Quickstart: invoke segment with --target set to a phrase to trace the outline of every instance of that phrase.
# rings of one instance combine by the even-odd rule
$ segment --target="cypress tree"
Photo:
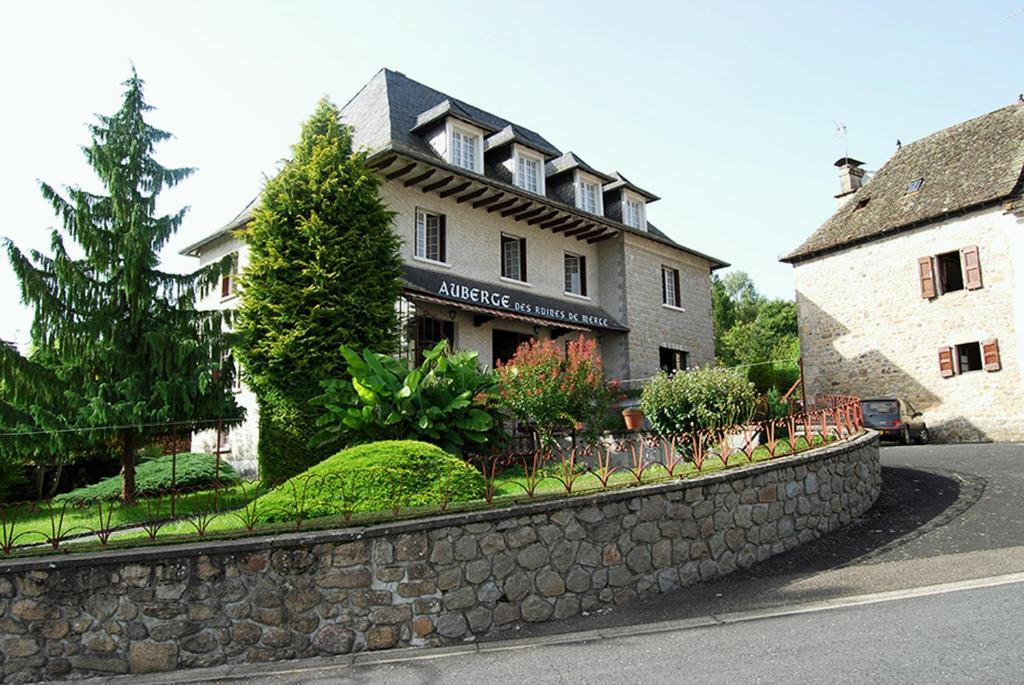
[[[402,292],[399,240],[391,229],[392,215],[379,196],[380,179],[367,167],[365,151],[353,151],[351,130],[341,123],[338,108],[325,98],[302,128],[300,139],[278,174],[266,183],[260,203],[242,234],[249,247],[249,262],[241,278],[241,305],[237,314],[239,353],[248,382],[259,398],[260,418],[258,450],[261,478],[271,481],[289,477],[328,457],[332,450],[308,446],[321,410],[308,402],[320,393],[320,380],[344,375],[346,362],[340,352],[341,344],[388,353],[395,349],[397,330],[396,300]]]
[[[132,69],[119,111],[90,125],[91,143],[82,150],[104,189],[100,194],[69,186],[63,194],[44,182],[40,190],[60,218],[61,227],[52,231],[51,254],[22,252],[9,238],[4,242],[25,303],[33,307],[32,358],[27,360],[9,345],[0,350],[0,377],[7,420],[49,431],[50,445],[21,441],[19,450],[62,449],[51,441],[60,425],[82,430],[90,442],[115,446],[121,458],[124,502],[135,500],[135,458],[138,449],[176,424],[180,433],[208,426],[206,420],[225,417],[229,424],[241,418],[231,390],[233,364],[225,360],[229,351],[222,313],[196,311],[196,296],[214,285],[220,273],[231,266],[226,261],[190,274],[174,274],[159,269],[159,253],[181,224],[188,207],[168,215],[156,215],[157,198],[164,188],[175,186],[193,173],[191,168],[166,169],[153,158],[154,147],[171,135],[148,124],[143,116],[152,108],[143,99],[143,82]],[[69,251],[66,239],[77,243],[78,250]]]

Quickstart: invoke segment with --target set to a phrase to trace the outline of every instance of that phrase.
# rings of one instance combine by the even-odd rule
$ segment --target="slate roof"
[[[1020,194],[1024,176],[1024,104],[1015,104],[953,126],[904,146],[827,221],[798,248],[781,259],[785,262],[797,262],[827,252],[941,219],[949,215],[985,206]],[[917,179],[924,179],[917,192],[907,192],[908,184]]]
[[[563,172],[578,168],[601,179],[602,181],[611,182],[613,179],[606,174],[595,169],[582,160],[579,156],[572,152],[567,152],[545,164],[545,176],[550,177]]]
[[[540,144],[536,136],[530,138],[522,128],[510,123],[509,125],[484,140],[484,147],[485,151],[492,149],[511,142],[519,143],[541,153],[547,158],[560,157],[560,151],[552,146]]]
[[[603,191],[607,192],[622,188],[626,188],[644,197],[651,202],[661,199],[652,193],[637,186],[617,171],[611,173],[611,175],[613,181],[603,186]]]

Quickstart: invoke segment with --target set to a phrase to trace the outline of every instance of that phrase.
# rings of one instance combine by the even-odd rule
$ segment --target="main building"
[[[727,264],[677,243],[647,220],[647,206],[660,198],[619,173],[597,170],[573,152],[563,152],[539,134],[386,69],[377,73],[342,110],[343,121],[352,127],[355,146],[370,150],[370,163],[383,180],[382,197],[395,214],[393,227],[402,239],[401,253],[405,264],[405,291],[401,302],[403,353],[413,360],[444,338],[456,348],[478,350],[483,366],[510,358],[522,342],[531,338],[564,340],[583,335],[597,340],[609,378],[644,379],[659,371],[711,364],[714,359],[709,273]],[[182,251],[206,264],[233,253],[243,270],[247,261],[245,244],[234,233],[250,219],[252,204],[227,225]],[[221,438],[222,450],[242,469],[254,467],[256,403],[242,386],[240,400],[249,410],[248,424]],[[204,307],[234,307],[238,294],[232,279],[226,277],[220,290],[201,303]],[[216,436],[200,435],[195,449],[212,449]]]

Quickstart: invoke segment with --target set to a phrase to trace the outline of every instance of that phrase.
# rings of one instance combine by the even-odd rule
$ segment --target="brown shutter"
[[[508,275],[505,268],[505,246],[508,239],[504,235],[500,236],[500,241],[499,258],[500,268],[499,272],[502,277],[507,277]]]
[[[674,282],[675,298],[676,300],[673,304],[678,307],[681,307],[682,300],[681,298],[680,281],[680,277],[678,269],[672,269],[672,274]]]
[[[999,371],[1001,368],[1001,361],[997,339],[989,339],[981,343],[983,363],[984,370],[990,372]]]
[[[955,375],[955,371],[953,357],[953,347],[940,347],[938,352],[939,358],[939,363],[940,375],[945,378]]]
[[[966,290],[974,290],[982,288],[982,278],[980,265],[979,250],[977,246],[969,246],[960,250],[964,276],[964,282]]]
[[[587,296],[587,282],[586,259],[583,255],[578,257],[579,263],[580,275],[581,295]]]
[[[442,214],[443,215],[439,215],[439,261],[446,262],[446,216]]]
[[[526,243],[526,238],[520,238],[519,240],[520,252],[519,250],[521,277],[522,281],[528,282],[527,273]]]
[[[933,258],[929,257],[922,257],[918,259],[919,275],[921,292],[923,299],[932,299],[937,296]]]
[[[662,298],[663,304],[667,304],[666,275],[666,268],[662,267],[660,275],[661,280],[662,294]]]

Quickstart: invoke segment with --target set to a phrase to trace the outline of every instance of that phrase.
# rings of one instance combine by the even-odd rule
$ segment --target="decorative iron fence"
[[[413,505],[407,492],[398,486],[398,470],[386,467],[371,468],[373,480],[384,484],[383,507],[373,511],[358,510],[359,486],[368,472],[299,476],[277,485],[277,502],[271,505],[259,498],[274,489],[274,484],[246,480],[228,485],[219,480],[220,458],[212,487],[181,488],[176,481],[177,470],[173,468],[170,488],[131,506],[105,497],[76,500],[58,498],[0,504],[0,554],[7,556],[47,551],[101,548],[222,535],[234,536],[284,530],[334,526],[422,516],[455,510],[473,509],[695,477],[706,473],[794,455],[861,434],[863,425],[859,399],[845,396],[824,396],[811,409],[771,420],[752,422],[723,428],[670,435],[639,432],[610,435],[592,445],[565,439],[537,449],[515,449],[476,454],[468,459],[483,476],[483,499],[454,502],[451,474],[433,490],[433,502]],[[310,503],[316,493],[331,492],[331,513],[313,522]]]

